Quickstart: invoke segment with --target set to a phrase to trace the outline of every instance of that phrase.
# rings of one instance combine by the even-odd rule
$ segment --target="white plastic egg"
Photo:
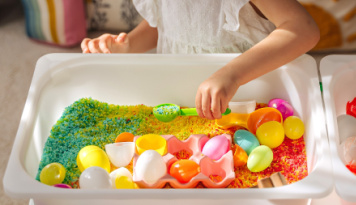
[[[131,161],[134,155],[135,150],[135,146],[134,142],[121,142],[117,143],[107,144],[105,146],[105,150],[112,164],[116,166],[117,167],[123,167],[128,165]]]
[[[110,175],[111,180],[112,184],[112,188],[116,188],[115,183],[115,181],[118,177],[125,176],[131,179],[132,181],[132,175],[130,171],[126,168],[124,167],[120,167],[122,168],[119,168],[111,172]]]
[[[164,161],[162,156],[157,152],[153,150],[147,150],[140,155],[136,162],[136,164],[134,168],[134,179],[138,180],[142,180],[151,185],[155,183],[162,177],[167,173],[167,167],[165,161]]]
[[[112,182],[110,178],[109,173],[104,169],[100,167],[94,166],[93,166],[84,170],[81,174],[79,180],[79,185],[81,189],[111,189],[112,187]]]

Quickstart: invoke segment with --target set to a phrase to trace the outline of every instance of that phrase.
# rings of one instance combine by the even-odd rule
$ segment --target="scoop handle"
[[[186,109],[181,109],[180,111],[180,115],[183,116],[198,116],[198,114],[196,110],[196,108],[184,108]],[[226,115],[231,113],[231,109],[229,108],[228,107],[224,113],[222,113],[222,115]]]

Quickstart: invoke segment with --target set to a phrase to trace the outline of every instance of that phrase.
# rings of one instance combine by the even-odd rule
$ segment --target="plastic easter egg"
[[[53,187],[61,188],[72,189],[72,187],[66,184],[56,184],[52,186],[55,186]]]
[[[93,145],[90,145],[85,147],[80,150],[77,156],[77,164],[80,171],[82,172],[86,169],[90,167],[95,166],[101,167],[107,171],[109,173],[111,168],[109,159],[107,155],[104,150],[103,150],[97,146]]]
[[[164,161],[162,156],[156,151],[152,150],[148,150],[144,152],[138,157],[138,158],[135,165],[134,170],[135,179],[142,180],[151,185],[155,183],[162,177],[167,173],[167,167],[165,161]]]
[[[259,172],[265,170],[271,163],[273,159],[273,154],[272,150],[268,147],[264,145],[261,145],[253,150],[250,154],[248,159],[247,164],[248,169],[252,172]]]
[[[45,184],[52,186],[53,185],[62,183],[64,179],[66,174],[66,170],[62,164],[58,163],[52,163],[47,165],[41,170],[40,177],[40,181]]]
[[[125,176],[119,176],[121,177],[117,177],[115,181],[115,188],[118,189],[138,189],[138,185],[134,182],[133,182],[132,178]]]
[[[185,160],[179,160],[173,163],[170,168],[169,173],[169,174],[175,178],[181,183],[187,183],[195,176],[200,173],[200,167],[195,161],[191,160],[183,159]]]
[[[153,134],[146,134],[148,135],[144,135],[136,139],[135,144],[136,142],[136,148],[139,155],[146,151],[147,150],[154,150],[158,152],[159,154],[163,156],[164,155],[167,153],[167,143],[166,139],[159,135]]]
[[[235,149],[233,157],[234,162],[234,166],[237,167],[238,167],[242,166],[246,164],[248,159],[248,156],[244,149],[242,149],[239,145],[235,144],[234,147],[235,145],[234,149]]]
[[[285,100],[279,98],[275,98],[275,99],[270,100],[268,104],[269,107],[272,107],[278,110],[279,110],[282,115],[284,121],[287,117],[288,117],[293,115],[294,111],[293,107]]]
[[[269,107],[265,107],[263,108],[257,109],[257,110],[251,113],[247,121],[247,125],[248,129],[251,133],[256,134],[257,128],[266,122],[273,121],[279,122],[281,123],[283,122],[283,118],[281,114],[277,109]]]
[[[353,137],[347,137],[343,142],[342,140],[340,148],[341,152],[341,158],[342,158],[344,162],[349,163],[355,163],[354,165],[356,166],[356,136],[351,136]]]
[[[132,175],[130,171],[126,168],[125,167],[121,167],[111,172],[109,176],[110,176],[112,183],[113,188],[117,188],[116,183],[117,183],[116,180],[121,177],[124,176],[132,180]],[[119,186],[121,186],[120,184]]]
[[[283,125],[285,133],[285,134],[288,138],[293,139],[293,140],[298,139],[303,136],[305,128],[304,129],[304,124],[301,119],[295,116],[290,116],[284,121]]]
[[[122,132],[124,133],[120,133],[115,140],[115,143],[122,142],[133,142],[134,140],[134,135],[132,133],[126,132]]]
[[[110,178],[109,173],[104,169],[100,167],[94,166],[93,166],[84,170],[81,174],[79,179],[79,183],[80,189],[111,189],[112,187],[112,182]]]
[[[356,96],[352,101],[348,101],[346,105],[346,114],[348,115],[352,115],[350,116],[356,117]]]
[[[106,144],[105,146],[105,150],[112,164],[117,167],[123,167],[129,165],[134,155],[135,151],[135,143],[133,142],[118,142],[120,143]]]
[[[272,149],[277,147],[283,143],[285,135],[284,134],[284,129],[281,123],[275,121],[271,121],[263,124],[257,129],[256,135],[261,145],[265,145]]]
[[[239,145],[247,154],[248,155],[249,155],[251,151],[255,148],[261,144],[259,142],[255,135],[250,132],[249,131],[240,129],[241,130],[237,130],[234,134],[233,141],[234,139],[235,144]]]
[[[230,143],[228,139],[223,135],[218,135],[208,140],[204,146],[203,145],[202,153],[210,158],[214,160],[219,160],[223,155],[229,151],[230,147]]]

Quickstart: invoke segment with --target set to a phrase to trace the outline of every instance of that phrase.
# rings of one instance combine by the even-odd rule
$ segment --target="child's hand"
[[[81,46],[83,53],[128,53],[129,51],[129,41],[128,37],[126,33],[121,33],[118,35],[104,34],[97,38],[92,39],[88,38],[86,38],[82,41]]]
[[[195,102],[197,111],[199,116],[203,118],[211,119],[219,119],[223,116],[221,114],[225,112],[228,107],[229,102],[236,92],[239,86],[235,79],[227,73],[221,70],[215,73],[210,77],[202,83],[200,85],[198,89]]]

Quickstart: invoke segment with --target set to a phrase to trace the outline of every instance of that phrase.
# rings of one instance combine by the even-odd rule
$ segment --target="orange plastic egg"
[[[233,157],[234,161],[234,165],[235,167],[239,167],[245,165],[247,163],[248,157],[247,153],[238,145],[236,144],[235,143],[234,148],[235,149]]]
[[[200,173],[200,167],[195,161],[191,160],[179,160],[175,162],[174,162],[170,168],[169,174],[175,178],[180,182],[182,183],[186,183],[190,181],[193,177]]]
[[[247,125],[248,129],[251,133],[256,134],[257,128],[263,124],[263,123],[271,121],[276,121],[282,123],[283,121],[282,115],[281,114],[277,109],[268,107],[264,107],[266,108],[261,108],[251,113],[247,121]]]
[[[119,134],[115,140],[115,143],[122,142],[133,142],[134,138],[134,135],[132,133],[126,132],[122,132],[124,133]]]

